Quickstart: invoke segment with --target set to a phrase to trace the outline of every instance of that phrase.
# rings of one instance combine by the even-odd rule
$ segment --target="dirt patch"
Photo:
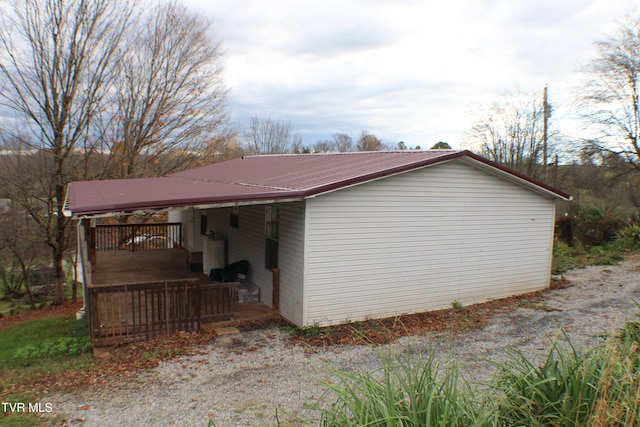
[[[422,335],[433,332],[450,332],[454,333],[476,329],[481,329],[487,325],[492,314],[499,310],[504,311],[513,310],[523,305],[530,305],[534,304],[542,299],[544,292],[535,292],[508,298],[467,306],[394,317],[340,325],[324,328],[318,328],[317,332],[309,329],[302,329],[291,337],[292,342],[315,347],[338,345],[386,344],[397,341],[400,337],[415,335]],[[561,286],[567,286],[568,282],[564,281]],[[554,290],[561,285],[554,285]]]

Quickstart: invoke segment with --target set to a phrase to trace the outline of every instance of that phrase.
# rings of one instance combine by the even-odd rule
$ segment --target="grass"
[[[0,360],[4,361],[2,371],[39,365],[46,360],[61,362],[72,359],[90,351],[91,347],[86,319],[77,320],[72,316],[59,316],[28,321],[8,327],[0,332]]]
[[[570,346],[561,346],[558,341],[554,341],[543,363],[535,365],[519,351],[512,351],[509,358],[499,366],[501,372],[496,389],[504,396],[497,408],[498,417],[506,425],[542,425],[567,426],[586,425],[598,394],[597,384],[603,361],[602,357],[590,355],[584,356],[579,354]]]
[[[347,372],[335,371],[335,381],[327,385],[328,392],[318,407],[312,409],[320,409],[321,415],[318,425],[325,427],[362,426],[470,426],[479,425],[474,415],[483,412],[479,406],[467,398],[471,393],[462,388],[465,383],[461,383],[459,369],[453,364],[442,367],[435,361],[436,351],[425,357],[418,354],[404,355],[383,354],[383,371],[373,373],[366,371]],[[325,406],[321,405],[330,402]]]
[[[23,299],[19,299],[17,300],[10,297],[6,297],[0,294],[0,315],[4,316],[8,316],[19,313],[21,311],[27,310],[31,309],[30,305]]]
[[[570,270],[592,265],[614,265],[623,259],[623,253],[632,250],[615,243],[603,246],[596,246],[587,250],[581,247],[570,247],[563,243],[556,243],[554,246],[552,272],[556,275]]]
[[[327,333],[331,332],[331,328],[322,328],[318,325],[313,325],[302,327],[291,325],[283,325],[282,327],[283,331],[292,336],[300,336],[308,338]]]
[[[71,370],[86,369],[92,366],[90,353],[91,349],[86,320],[77,321],[74,316],[58,316],[23,322],[0,330],[0,363],[0,389],[3,402],[38,402],[39,396],[33,393],[9,391],[14,383],[26,386],[46,376]],[[34,414],[23,413],[9,415],[5,414],[0,420],[0,425],[7,427],[39,425],[43,421]]]
[[[455,361],[449,361],[445,367],[441,367],[434,356],[437,349],[425,357],[419,354],[382,354],[383,369],[379,372],[359,371],[353,372],[335,371],[332,379],[325,384],[326,394],[311,409],[320,415],[306,419],[303,425],[329,427],[369,426],[376,427],[481,426],[547,426],[566,427],[637,426],[640,422],[640,321],[628,322],[617,336],[610,337],[600,346],[580,352],[573,347],[564,334],[551,341],[549,351],[540,363],[530,360],[521,351],[509,350],[505,361],[496,363],[498,374],[493,380],[471,385],[461,376]]]

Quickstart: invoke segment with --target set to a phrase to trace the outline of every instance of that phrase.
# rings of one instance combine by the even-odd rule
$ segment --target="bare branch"
[[[127,35],[128,48],[124,60],[119,63],[111,99],[110,121],[106,123],[104,134],[107,139],[111,155],[108,167],[108,176],[121,178],[164,174],[173,170],[186,167],[201,154],[206,152],[207,142],[225,135],[227,91],[223,83],[221,63],[222,51],[220,45],[209,37],[211,22],[190,12],[183,6],[172,2],[155,6],[142,17],[143,21]]]
[[[623,156],[637,168],[640,168],[640,87],[640,16],[628,15],[620,25],[615,35],[595,43],[597,57],[584,68],[585,77],[580,94],[580,107],[585,125],[592,131],[594,137],[585,143],[600,150],[604,150]]]
[[[0,30],[0,44],[7,53],[0,57],[0,110],[14,120],[3,126],[3,142],[20,141],[20,147],[29,146],[28,160],[37,164],[38,168],[29,170],[26,176],[19,160],[15,164],[17,168],[3,175],[3,184],[7,186],[13,200],[22,202],[24,209],[32,215],[41,229],[51,250],[56,272],[56,302],[62,302],[63,273],[62,260],[69,241],[70,222],[63,214],[65,184],[81,176],[74,176],[71,172],[88,169],[74,167],[78,150],[91,144],[92,125],[105,108],[105,101],[115,75],[114,64],[120,63],[122,40],[133,15],[135,3],[131,1],[106,2],[98,0],[11,0],[0,4],[0,11],[3,21]],[[32,174],[38,185],[26,186],[28,173]],[[10,179],[11,172],[15,172],[16,179]],[[17,155],[22,158],[23,152],[21,147]]]
[[[302,145],[295,142],[300,137],[292,133],[291,124],[289,121],[282,121],[269,117],[261,117],[255,116],[251,118],[249,126],[244,135],[244,148],[247,153],[254,154],[268,154],[285,153],[291,150],[294,145]]]

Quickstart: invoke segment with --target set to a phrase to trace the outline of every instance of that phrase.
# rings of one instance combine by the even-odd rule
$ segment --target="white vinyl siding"
[[[200,210],[193,208],[194,209],[174,210],[168,211],[168,222],[182,222],[182,245],[191,252],[200,252],[203,250],[202,245],[202,241],[200,231]]]
[[[303,279],[304,248],[305,202],[292,202],[294,203],[278,204],[280,225],[279,230],[279,258],[280,280],[280,312],[283,317],[298,325],[303,325]]]
[[[249,279],[261,288],[261,302],[272,307],[272,271],[265,268],[265,205],[250,205],[239,207],[239,224],[237,228],[229,225],[229,216],[232,208],[222,208],[207,210],[209,229],[222,235],[227,241],[228,264],[234,262],[245,259],[251,264]],[[279,258],[280,280],[280,310],[282,315],[293,322],[302,322],[302,288],[304,221],[304,202],[298,202],[272,205],[279,208]]]
[[[458,301],[464,305],[541,289],[548,286],[554,223],[554,201],[530,190],[459,161],[452,161],[321,195],[307,201],[306,287],[304,324],[334,324],[451,307],[452,302]]]
[[[226,241],[227,249],[227,264],[246,259],[250,264],[249,279],[260,287],[260,298],[263,303],[271,306],[272,272],[264,268],[264,224],[265,220],[264,211],[264,205],[252,205],[239,207],[239,227],[230,226],[230,218],[231,208],[221,208],[208,210],[208,227],[211,231],[221,234]]]

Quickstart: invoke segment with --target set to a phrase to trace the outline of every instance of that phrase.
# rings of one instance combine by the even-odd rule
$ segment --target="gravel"
[[[275,327],[219,337],[198,354],[179,358],[163,363],[155,369],[127,378],[114,377],[105,384],[49,395],[47,401],[53,403],[54,415],[64,420],[60,425],[87,426],[206,426],[210,419],[216,427],[248,426],[300,425],[300,420],[309,414],[305,408],[322,396],[324,389],[319,383],[330,378],[332,369],[351,370],[375,370],[380,368],[379,351],[368,346],[336,346],[319,349],[290,344],[285,333]],[[505,358],[505,349],[516,348],[535,361],[547,353],[551,341],[562,327],[577,348],[602,343],[602,334],[612,334],[638,313],[634,300],[640,301],[640,256],[630,256],[617,266],[589,267],[569,272],[565,276],[571,283],[567,288],[548,291],[542,300],[512,310],[496,311],[486,328],[458,333],[432,334],[402,338],[391,347],[396,352],[430,352],[435,348],[442,361],[453,358],[462,366],[466,377],[473,379],[489,379],[493,373],[492,362]]]

